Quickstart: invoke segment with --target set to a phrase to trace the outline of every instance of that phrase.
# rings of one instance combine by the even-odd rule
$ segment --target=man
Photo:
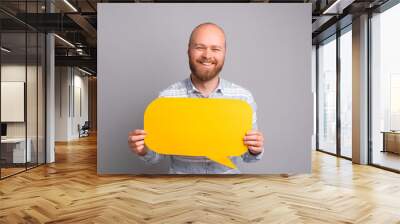
[[[204,23],[199,25],[192,31],[189,42],[188,50],[189,62],[191,73],[190,77],[182,81],[172,85],[160,93],[160,97],[183,97],[206,98],[232,98],[246,100],[253,108],[253,130],[248,132],[243,138],[244,144],[248,147],[248,151],[240,157],[230,157],[236,165],[241,158],[245,162],[252,162],[260,160],[263,153],[263,136],[261,132],[257,131],[256,114],[256,104],[251,93],[247,90],[237,85],[220,78],[219,74],[223,67],[226,51],[226,44],[224,31],[218,25],[211,23]],[[159,154],[145,147],[144,140],[146,136],[146,131],[137,129],[129,133],[128,140],[131,150],[139,156],[143,160],[149,163],[155,163],[164,157],[170,157],[171,163],[169,172],[177,174],[236,174],[241,172],[239,170],[230,168],[210,160],[206,157],[182,156],[171,156]]]

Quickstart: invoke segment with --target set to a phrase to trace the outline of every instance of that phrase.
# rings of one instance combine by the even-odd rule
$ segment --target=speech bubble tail
[[[233,169],[237,169],[236,165],[227,157],[218,157],[206,156],[211,160],[217,162],[228,167]]]

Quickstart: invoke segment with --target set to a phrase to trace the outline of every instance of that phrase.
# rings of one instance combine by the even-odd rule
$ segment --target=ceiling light
[[[1,47],[1,51],[3,51],[7,53],[10,53],[12,51],[4,47]]]
[[[67,1],[69,0],[64,0],[64,1],[74,12],[78,12],[78,10],[69,2]]]
[[[344,9],[346,8],[354,2],[356,1],[354,0],[337,0],[325,10],[324,11],[322,14],[326,15],[329,14],[342,14]]]
[[[325,10],[324,11],[322,14],[325,14],[330,13],[330,12],[333,8],[337,6],[337,4],[342,0],[337,0]]]
[[[92,74],[87,71],[82,69],[78,67],[78,71],[79,70],[84,73],[89,75],[92,76]]]
[[[56,34],[54,34],[56,37],[68,45],[74,48],[75,48],[75,45],[74,45],[65,39],[60,36]]]

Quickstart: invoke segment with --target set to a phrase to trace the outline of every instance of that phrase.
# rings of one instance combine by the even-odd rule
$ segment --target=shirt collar
[[[201,93],[194,85],[192,81],[190,75],[188,79],[187,77],[187,81],[186,79],[188,93]],[[219,92],[223,93],[224,87],[223,89],[223,84],[224,80],[223,79],[219,77],[219,82],[217,87],[213,92],[213,93],[215,92]]]

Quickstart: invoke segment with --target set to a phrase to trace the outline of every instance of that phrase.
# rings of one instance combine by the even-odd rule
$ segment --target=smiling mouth
[[[210,62],[199,62],[201,65],[206,66],[211,66],[214,64]]]

